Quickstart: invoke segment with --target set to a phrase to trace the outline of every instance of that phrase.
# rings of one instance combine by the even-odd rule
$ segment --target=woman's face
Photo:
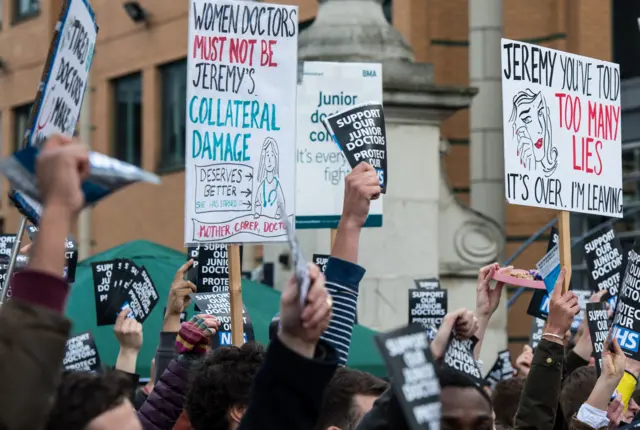
[[[265,153],[265,167],[267,172],[273,172],[275,168],[276,160],[275,154],[272,145],[269,145],[266,150]]]

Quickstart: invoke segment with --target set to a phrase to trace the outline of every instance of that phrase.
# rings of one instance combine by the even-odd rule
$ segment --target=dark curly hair
[[[128,397],[133,389],[130,379],[124,374],[118,371],[110,371],[104,374],[85,372],[64,372],[60,381],[46,428],[48,430],[82,430],[94,419],[100,415],[122,404]]]
[[[387,388],[389,384],[381,379],[368,373],[353,369],[345,368],[337,369],[324,394],[322,406],[319,419],[316,425],[316,430],[324,430],[329,427],[334,426],[346,430],[354,430],[364,414],[354,402],[354,397],[357,395],[372,396],[379,397]]]
[[[200,364],[194,369],[190,388],[186,400],[186,408],[191,424],[195,430],[228,430],[229,424],[227,417],[229,409],[234,406],[244,407],[248,406],[251,385],[254,377],[263,361],[265,355],[264,348],[255,342],[248,342],[240,347],[232,346],[226,346],[215,349],[208,353]]]

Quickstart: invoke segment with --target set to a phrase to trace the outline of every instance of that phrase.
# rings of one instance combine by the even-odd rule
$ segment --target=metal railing
[[[640,211],[640,206],[635,206],[624,212],[624,218],[611,218],[601,223],[590,229],[578,237],[571,239],[571,246],[572,248],[586,239],[590,235],[594,233],[609,224],[612,224],[623,220],[628,216],[632,215]],[[539,237],[557,223],[557,218],[554,218],[538,230],[526,241],[505,261],[504,266],[508,266],[528,248]],[[526,290],[524,287],[519,287],[509,299],[507,303],[507,309],[511,308],[513,305]]]

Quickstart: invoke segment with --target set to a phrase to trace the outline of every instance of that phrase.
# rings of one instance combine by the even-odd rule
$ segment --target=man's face
[[[142,430],[142,428],[134,408],[129,400],[125,399],[122,404],[100,415],[92,420],[87,427],[88,430]]]
[[[451,386],[442,388],[441,395],[441,401],[442,405],[441,414],[441,430],[491,430],[493,427],[493,412],[489,402],[480,393],[477,389],[470,387],[456,387]]]
[[[540,93],[529,103],[523,103],[517,107],[517,113],[515,123],[516,134],[519,143],[524,141],[524,145],[530,145],[535,161],[541,161],[544,156],[544,149],[549,142],[545,141],[548,135],[547,131],[549,124],[547,124],[546,106]]]

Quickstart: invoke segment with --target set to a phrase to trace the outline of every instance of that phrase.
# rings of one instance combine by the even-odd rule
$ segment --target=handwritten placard
[[[186,152],[185,243],[223,242],[228,243],[286,241],[285,232],[280,218],[278,201],[283,201],[293,224],[295,204],[295,129],[296,107],[298,7],[229,0],[189,0]]]
[[[620,85],[619,65],[508,39],[501,39],[505,180],[506,196],[508,203],[619,218],[623,216]]]

